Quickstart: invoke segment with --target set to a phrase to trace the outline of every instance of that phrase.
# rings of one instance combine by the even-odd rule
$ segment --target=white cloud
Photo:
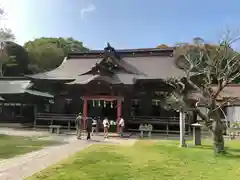
[[[96,10],[96,8],[93,4],[89,4],[87,7],[83,8],[80,10],[81,16],[82,19],[86,13],[88,13],[92,12]]]

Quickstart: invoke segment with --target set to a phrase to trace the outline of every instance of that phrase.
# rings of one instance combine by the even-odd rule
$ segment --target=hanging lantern
[[[93,100],[93,107],[95,107],[95,100]]]
[[[113,108],[113,102],[111,102],[111,108]]]
[[[106,101],[104,101],[104,109],[106,106]]]
[[[101,103],[99,99],[98,104],[98,106],[101,107]]]

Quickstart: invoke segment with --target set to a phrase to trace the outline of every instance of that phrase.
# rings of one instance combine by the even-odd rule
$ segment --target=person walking
[[[93,119],[91,118],[87,118],[86,128],[87,134],[87,140],[90,140],[91,139],[92,125]]]
[[[124,127],[125,125],[124,120],[120,115],[119,117],[119,124],[118,124],[120,129],[120,133],[119,131],[121,137],[123,137]]]
[[[80,112],[76,118],[75,123],[76,129],[76,133],[77,139],[81,139],[82,133],[81,131],[82,127],[81,128],[82,122],[82,113]]]
[[[107,117],[105,117],[103,121],[104,133],[104,138],[108,138],[108,132],[109,126],[109,122]]]

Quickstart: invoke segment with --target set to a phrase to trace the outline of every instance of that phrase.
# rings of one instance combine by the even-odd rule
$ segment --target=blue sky
[[[78,40],[83,41],[86,46],[95,49],[102,49],[106,42],[110,42],[115,48],[139,48],[154,47],[159,44],[163,44],[173,45],[177,42],[186,42],[197,36],[212,42],[217,41],[227,28],[231,29],[235,34],[240,35],[239,26],[240,28],[240,1],[236,0],[221,1],[213,0],[124,0],[0,0],[0,3],[7,13],[7,17],[1,25],[10,26],[16,35],[17,41],[21,44],[36,37],[73,37]]]

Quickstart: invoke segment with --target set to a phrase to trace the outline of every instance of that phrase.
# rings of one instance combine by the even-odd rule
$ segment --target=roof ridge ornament
[[[110,59],[114,59],[113,58],[118,61],[122,58],[120,56],[115,49],[111,46],[109,42],[107,42],[107,45],[104,49],[104,59],[108,59],[107,61],[110,62],[108,61],[112,61]]]
[[[115,52],[115,49],[111,46],[109,42],[107,42],[107,46],[103,49],[106,51],[111,52]]]

